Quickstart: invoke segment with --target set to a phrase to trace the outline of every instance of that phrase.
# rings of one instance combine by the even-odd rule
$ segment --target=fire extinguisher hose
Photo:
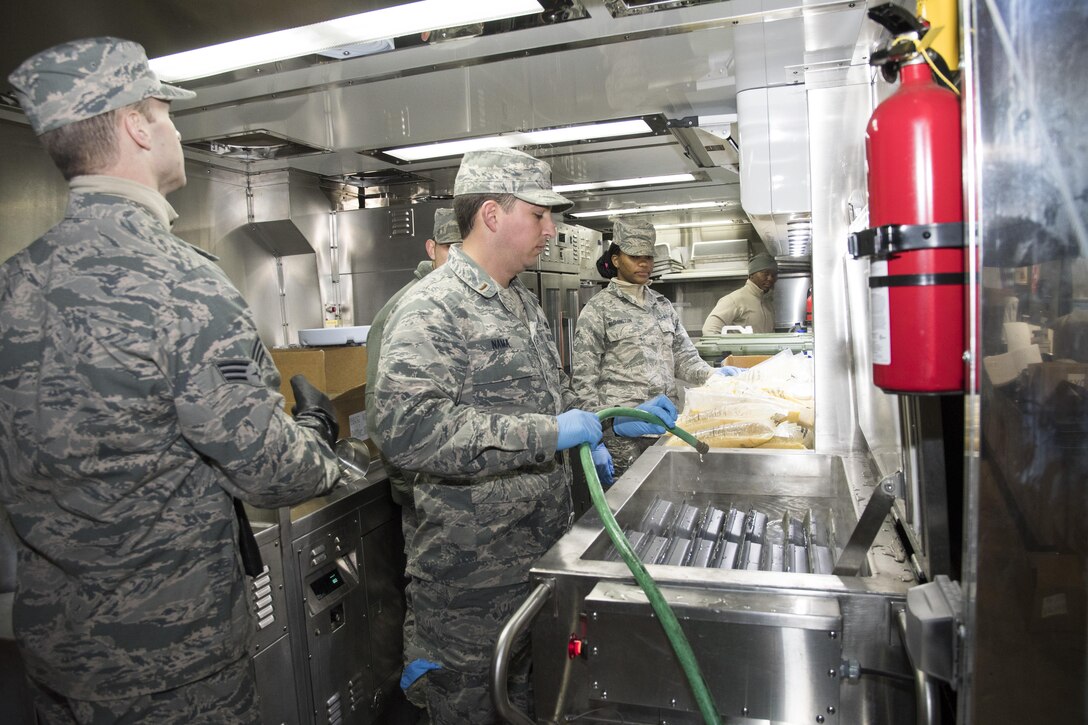
[[[592,460],[591,447],[583,443],[578,450],[593,503],[612,542],[647,597],[685,674],[706,725],[720,725],[720,718],[693,651],[674,613],[640,559],[634,552],[609,508]],[[616,407],[602,410],[596,414],[601,421],[618,416],[635,418],[656,425],[660,425],[693,447],[702,455],[709,451],[709,446],[679,427],[668,428],[660,418],[646,411],[630,408]]]

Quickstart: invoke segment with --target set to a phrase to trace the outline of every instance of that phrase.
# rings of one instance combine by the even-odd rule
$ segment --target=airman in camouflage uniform
[[[139,44],[110,37],[67,42],[28,59],[9,78],[34,129],[69,182],[70,196],[64,220],[0,267],[0,496],[18,537],[17,589],[13,615],[16,638],[34,687],[40,722],[69,722],[256,723],[259,716],[249,653],[254,633],[238,541],[240,531],[231,496],[265,507],[283,506],[330,490],[340,473],[326,438],[284,413],[278,373],[258,335],[249,308],[226,276],[206,255],[169,232],[176,214],[163,195],[185,184],[184,159],[167,103],[195,94],[158,83]]]
[[[366,410],[367,430],[372,440],[377,438],[377,411],[374,401],[374,385],[377,375],[383,333],[389,316],[404,294],[426,275],[446,262],[449,252],[449,246],[461,241],[460,233],[452,209],[439,209],[435,211],[432,237],[426,241],[425,246],[429,259],[419,262],[414,273],[414,278],[391,297],[373,318],[367,338],[367,372]],[[392,499],[401,507],[402,529],[406,555],[417,525],[416,516],[410,488],[402,472],[382,455],[382,460],[391,488]],[[413,635],[415,619],[410,596],[407,601],[404,626],[404,642],[410,642]]]
[[[466,153],[455,182],[454,206],[464,242],[451,248],[448,262],[411,288],[396,307],[385,330],[375,389],[377,441],[386,456],[402,470],[410,483],[418,520],[408,557],[409,591],[416,618],[415,636],[406,645],[404,687],[412,701],[427,708],[434,724],[494,723],[496,716],[489,697],[488,672],[492,649],[502,625],[528,593],[528,567],[564,534],[571,521],[570,470],[557,456],[558,450],[600,440],[600,425],[592,414],[573,408],[575,401],[544,315],[535,298],[515,276],[536,262],[548,236],[556,234],[550,211],[571,205],[551,189],[549,166],[521,152],[505,149]],[[512,660],[510,694],[521,708],[529,708],[527,641],[521,641]]]
[[[366,342],[368,355],[366,377],[369,384],[366,393],[366,410],[367,430],[372,439],[376,438],[377,429],[376,422],[377,412],[374,402],[374,382],[377,377],[382,338],[388,318],[399,301],[417,282],[444,263],[448,257],[449,246],[462,241],[452,209],[437,209],[434,216],[434,228],[432,236],[426,243],[426,249],[429,259],[419,262],[414,272],[414,278],[391,297],[373,318]],[[393,500],[403,507],[411,509],[411,492],[403,477],[387,460],[383,460],[390,481]],[[406,530],[406,543],[409,538]]]
[[[715,369],[702,360],[686,332],[671,302],[647,286],[652,269],[656,233],[652,224],[643,220],[617,220],[614,225],[612,262],[619,273],[606,288],[592,297],[579,315],[573,350],[572,382],[577,395],[595,410],[616,406],[632,407],[644,400],[663,394],[675,401],[678,396],[677,379],[701,386]],[[620,475],[656,438],[622,438],[605,433],[605,444],[613,456],[616,477]]]

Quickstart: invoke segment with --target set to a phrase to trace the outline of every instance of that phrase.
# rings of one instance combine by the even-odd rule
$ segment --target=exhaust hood
[[[242,161],[260,161],[285,159],[309,155],[329,153],[330,149],[313,146],[264,129],[257,129],[225,135],[182,142],[184,147],[217,157]]]

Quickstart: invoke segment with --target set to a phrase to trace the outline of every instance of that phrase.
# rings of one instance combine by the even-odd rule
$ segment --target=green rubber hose
[[[709,725],[720,725],[720,718],[690,645],[674,613],[643,564],[631,547],[608,506],[592,458],[591,447],[587,444],[581,444],[579,453],[593,503],[611,540],[647,597],[654,612],[658,618],[687,678],[705,723]],[[596,414],[600,420],[619,416],[635,418],[656,425],[660,425],[692,446],[702,455],[710,450],[708,445],[696,439],[689,433],[678,427],[668,428],[660,418],[643,410],[618,407],[602,410]]]

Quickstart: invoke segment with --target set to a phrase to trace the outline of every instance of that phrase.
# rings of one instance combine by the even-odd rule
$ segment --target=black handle
[[[239,548],[245,573],[251,577],[259,576],[264,570],[263,561],[253,532],[242,502],[237,498],[233,498],[233,503],[239,526]]]

